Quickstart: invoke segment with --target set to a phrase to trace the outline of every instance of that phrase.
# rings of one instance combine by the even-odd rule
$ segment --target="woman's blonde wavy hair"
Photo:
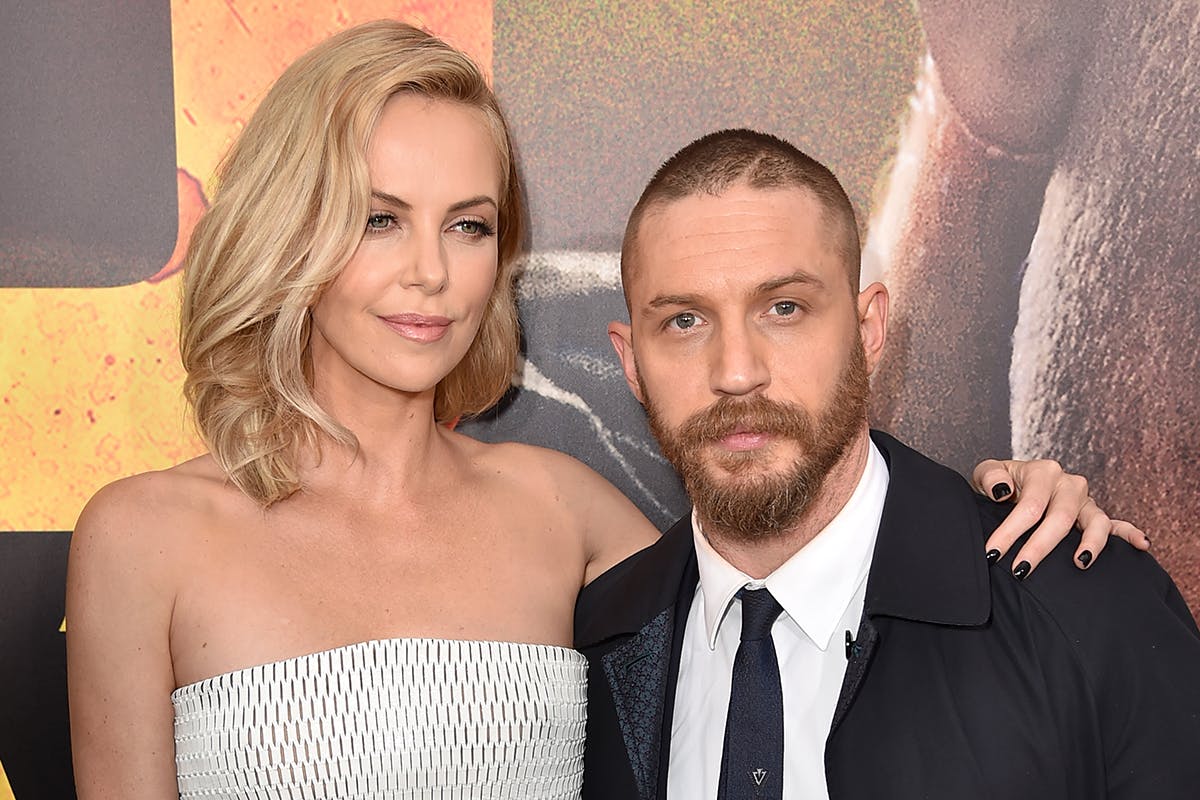
[[[525,211],[508,126],[494,95],[477,66],[467,56],[428,33],[397,21],[376,21],[338,33],[297,59],[274,84],[219,167],[212,204],[193,232],[186,258],[181,319],[181,357],[187,373],[184,388],[202,438],[233,483],[265,507],[301,489],[298,459],[324,436],[349,447],[358,446],[354,435],[322,409],[313,395],[307,351],[311,326],[308,310],[356,251],[369,213],[370,185],[365,154],[382,107],[393,94],[404,92],[461,103],[482,110],[492,129],[503,171],[498,230],[499,265],[495,286],[476,337],[462,361],[435,388],[435,417],[439,423],[482,412],[507,391],[516,365],[519,337],[513,286],[514,263],[523,244]]]

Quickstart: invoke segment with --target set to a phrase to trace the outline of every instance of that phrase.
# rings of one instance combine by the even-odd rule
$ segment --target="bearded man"
[[[1086,576],[1072,567],[1080,535],[1069,536],[1035,574],[982,551],[983,541],[1004,521],[1004,509],[975,494],[960,476],[867,426],[869,375],[878,366],[885,341],[888,293],[880,283],[858,290],[859,242],[852,207],[832,173],[784,141],[751,131],[721,131],[687,145],[658,171],[630,216],[622,251],[622,278],[631,324],[611,323],[609,336],[664,453],[683,477],[694,510],[656,542],[584,588],[576,609],[576,645],[589,659],[589,714],[584,797],[731,800],[738,798],[1185,798],[1200,784],[1200,633],[1174,585],[1149,555],[1120,544]]]

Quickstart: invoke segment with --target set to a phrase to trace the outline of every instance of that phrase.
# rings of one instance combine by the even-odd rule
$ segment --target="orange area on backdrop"
[[[492,4],[490,0],[405,2],[303,0],[280,7],[232,2],[186,2],[172,2],[176,140],[180,198],[180,245],[154,279],[123,287],[82,289],[0,289],[0,531],[71,529],[86,499],[104,484],[130,474],[167,467],[203,451],[190,425],[180,390],[183,378],[177,351],[178,264],[187,235],[204,208],[208,182],[220,158],[274,78],[297,56],[335,31],[376,18],[395,17],[423,26],[465,50],[490,74],[492,58]],[[0,800],[5,800],[4,782],[0,779]]]

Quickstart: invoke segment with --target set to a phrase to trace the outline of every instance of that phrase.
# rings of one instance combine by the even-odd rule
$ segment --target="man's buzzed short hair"
[[[826,222],[836,231],[838,246],[846,266],[852,290],[858,292],[861,253],[858,230],[852,204],[837,179],[829,169],[788,142],[772,135],[747,129],[727,129],[705,135],[682,148],[661,166],[646,187],[630,215],[623,239],[621,258],[622,281],[627,285],[636,257],[636,238],[644,216],[655,207],[698,194],[720,195],[730,188],[739,185],[761,190],[799,188],[811,192],[824,207]]]

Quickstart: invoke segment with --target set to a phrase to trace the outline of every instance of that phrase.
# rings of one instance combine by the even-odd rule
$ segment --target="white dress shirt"
[[[763,580],[754,580],[725,561],[707,542],[694,511],[692,520],[700,578],[685,628],[672,725],[667,800],[716,800],[734,659],[740,642],[741,607],[734,597],[742,587],[768,588],[784,610],[771,630],[779,662],[784,706],[784,800],[828,800],[823,753],[846,668],[845,630],[856,636],[863,609],[867,577],[889,479],[886,463],[874,444],[870,443],[866,467],[849,501],[818,535]]]

